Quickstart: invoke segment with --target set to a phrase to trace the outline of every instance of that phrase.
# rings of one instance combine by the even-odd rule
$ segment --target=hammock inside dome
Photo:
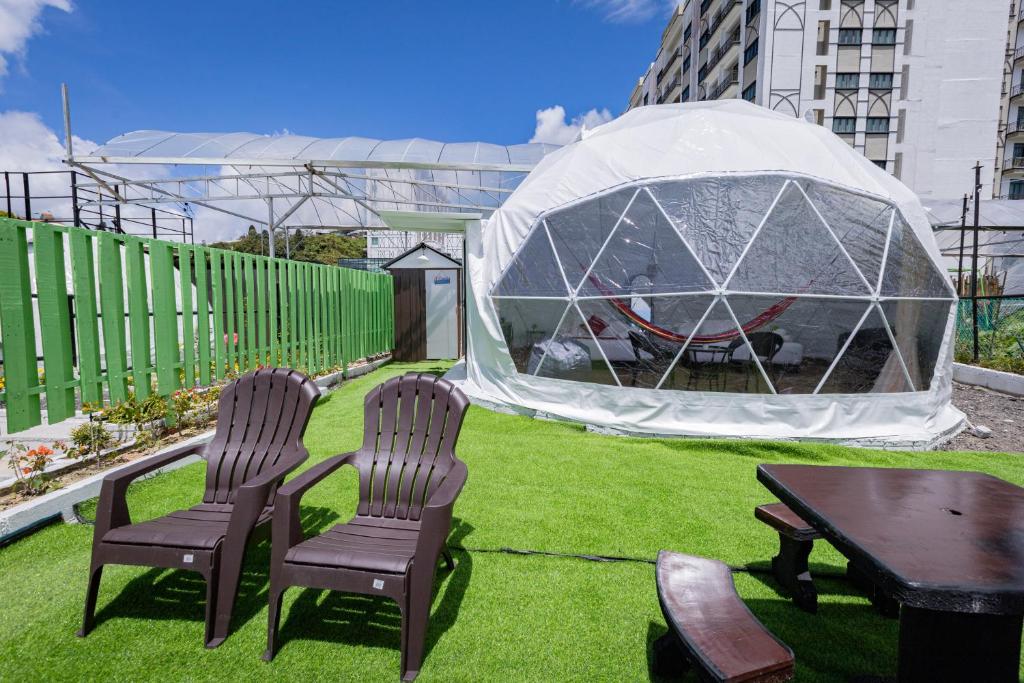
[[[735,329],[709,335],[682,335],[657,325],[645,319],[634,311],[628,302],[613,296],[613,292],[601,282],[599,278],[592,273],[588,277],[589,281],[601,292],[602,296],[612,296],[608,301],[632,322],[641,328],[657,337],[670,342],[684,344],[689,341],[693,344],[709,344],[732,341],[741,335],[739,330]],[[769,307],[753,318],[740,326],[745,335],[777,319],[797,300],[796,296],[783,299]]]

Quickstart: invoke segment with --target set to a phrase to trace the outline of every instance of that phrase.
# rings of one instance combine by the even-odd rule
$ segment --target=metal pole
[[[73,149],[71,129],[69,94],[67,83],[61,83],[61,89],[64,121],[65,133],[65,139],[66,157],[69,162],[73,159]]]
[[[114,223],[115,232],[122,232],[121,223],[121,204],[117,202],[114,206],[115,210],[115,214]],[[117,187],[115,184],[115,191],[117,191]]]
[[[969,197],[966,193],[963,198],[962,218],[961,222],[960,241],[958,266],[957,289],[957,296],[963,295],[963,269],[965,240],[966,224],[969,202]]]
[[[285,237],[286,259],[290,260],[290,249],[289,232],[287,226],[283,226]]]
[[[12,209],[9,172],[5,171],[4,175],[6,191],[6,201],[7,213],[8,217],[13,217]]]
[[[156,209],[151,206],[151,218],[152,232],[152,236],[155,240],[157,237],[157,226]]]
[[[75,227],[81,227],[80,216],[80,212],[78,202],[77,179],[77,173],[72,170],[71,173],[71,191],[73,206],[73,223]]]
[[[30,187],[29,174],[25,172],[22,173],[23,177],[24,198],[25,216],[25,220],[31,221],[31,208]]]
[[[190,217],[189,220],[189,233],[190,241],[194,246],[194,219]]]
[[[971,285],[972,309],[973,344],[973,362],[978,362],[980,354],[979,341],[978,318],[978,249],[980,213],[980,191],[981,187],[980,176],[982,167],[979,161],[975,168],[974,211],[973,247],[972,260],[972,281]]]
[[[274,215],[273,198],[268,198],[268,229],[269,251],[269,258],[275,258],[276,254],[275,253],[274,234],[275,230],[274,221]]]

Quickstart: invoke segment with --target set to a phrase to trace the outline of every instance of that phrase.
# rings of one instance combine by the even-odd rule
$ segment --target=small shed
[[[450,256],[422,242],[382,266],[394,277],[395,352],[394,359],[400,361],[411,361],[459,358],[463,353],[463,324],[464,306],[462,264]]]

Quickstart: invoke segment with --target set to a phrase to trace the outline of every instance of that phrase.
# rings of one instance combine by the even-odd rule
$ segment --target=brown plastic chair
[[[467,466],[454,456],[454,448],[469,402],[463,393],[449,382],[428,374],[411,374],[389,380],[371,391],[365,398],[364,441],[360,450],[328,459],[302,473],[279,490],[274,518],[269,599],[268,644],[264,659],[269,661],[275,656],[282,594],[291,585],[371,595],[384,595],[396,601],[401,611],[401,678],[409,682],[417,676],[422,662],[436,566],[442,553],[450,571],[455,564],[446,546],[454,503],[467,478]],[[351,465],[359,471],[360,498],[356,514],[347,524],[340,524],[315,537],[305,539],[300,522],[299,502],[306,491],[343,465]]]
[[[104,564],[121,564],[183,569],[200,572],[207,581],[205,643],[208,648],[216,647],[227,637],[247,542],[254,530],[268,531],[276,485],[309,456],[301,439],[320,393],[315,383],[300,373],[289,369],[260,369],[226,386],[221,395],[215,435],[208,444],[186,445],[109,475],[103,480],[97,514],[83,624],[77,635],[84,637],[93,627],[95,606]],[[151,520],[132,524],[125,495],[132,480],[195,452],[206,460],[206,485],[202,504]]]

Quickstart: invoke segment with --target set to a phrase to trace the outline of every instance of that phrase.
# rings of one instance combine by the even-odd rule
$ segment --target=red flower
[[[31,474],[32,470],[30,467],[24,467],[22,469],[22,473],[25,475]]]

